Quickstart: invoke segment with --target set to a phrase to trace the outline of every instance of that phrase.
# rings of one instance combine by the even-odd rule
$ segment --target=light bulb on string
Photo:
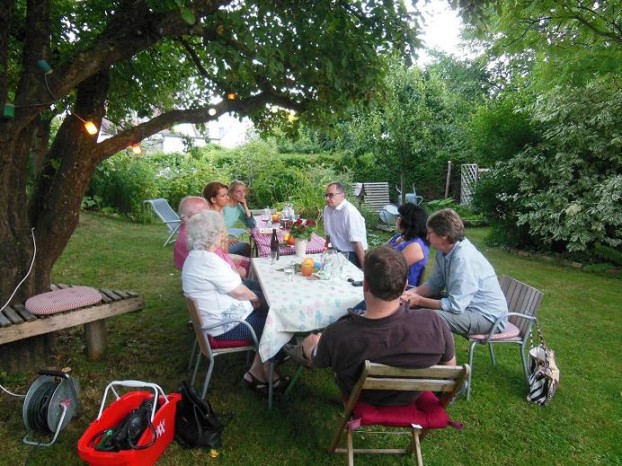
[[[86,130],[88,134],[93,135],[97,134],[98,130],[97,126],[91,121],[89,121],[85,120],[75,113],[71,111],[71,114],[81,121],[82,121]]]
[[[226,96],[227,100],[233,101],[238,99],[238,96],[236,92],[232,91],[228,92],[227,92]]]
[[[217,112],[216,108],[213,108],[213,107],[208,110],[208,114],[211,116],[215,116]]]
[[[142,153],[142,149],[140,144],[139,143],[135,143],[130,146],[131,150],[133,155],[139,155]]]

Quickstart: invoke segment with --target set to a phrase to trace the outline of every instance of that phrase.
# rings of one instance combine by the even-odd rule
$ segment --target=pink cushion
[[[83,286],[74,287],[56,290],[33,296],[25,302],[26,309],[32,313],[38,315],[48,315],[79,308],[95,304],[102,300],[102,295],[96,290],[92,288]]]
[[[520,330],[513,324],[508,322],[507,329],[503,332],[498,333],[492,336],[491,341],[503,340],[513,340],[520,341]],[[489,335],[476,334],[478,335],[469,335],[470,340],[478,341],[482,341],[487,339]]]
[[[409,405],[393,406],[375,406],[362,402],[358,402],[353,411],[354,417],[360,419],[362,425],[370,425],[374,424],[387,426],[400,427],[408,427],[412,424],[417,424],[424,428],[442,428],[450,425],[450,418],[438,399],[432,392],[422,392],[415,402]]]
[[[211,336],[208,336],[209,344],[212,349],[216,349],[233,348],[247,346],[252,346],[254,343],[248,340],[220,340],[216,339]]]

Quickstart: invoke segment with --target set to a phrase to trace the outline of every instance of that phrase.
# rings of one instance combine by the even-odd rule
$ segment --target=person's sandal
[[[268,396],[268,383],[264,381],[261,381],[254,376],[249,370],[243,375],[243,381],[246,386],[251,389],[265,396]],[[251,380],[250,381],[246,378],[246,374],[250,375]]]

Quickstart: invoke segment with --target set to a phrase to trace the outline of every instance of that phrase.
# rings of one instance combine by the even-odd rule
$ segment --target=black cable
[[[51,431],[48,426],[47,419],[49,404],[58,384],[53,381],[46,381],[34,391],[26,412],[29,425],[33,430],[36,430],[42,433],[50,433]]]

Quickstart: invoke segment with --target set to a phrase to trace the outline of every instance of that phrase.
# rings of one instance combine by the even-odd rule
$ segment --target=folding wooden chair
[[[365,361],[362,373],[345,405],[344,413],[328,450],[332,453],[348,453],[348,466],[354,466],[354,453],[389,454],[416,454],[418,466],[424,465],[419,441],[426,435],[428,429],[450,426],[461,428],[461,425],[451,421],[445,409],[469,377],[470,369],[469,365],[457,366],[437,365],[422,369],[405,369]],[[361,427],[370,425],[401,428],[398,433],[412,435],[409,448],[353,448],[353,432]],[[364,390],[417,391],[422,392],[413,404],[398,406],[374,406],[358,400]],[[338,448],[343,432],[346,428],[346,448]],[[363,434],[386,434],[386,432],[372,432],[363,429]]]

